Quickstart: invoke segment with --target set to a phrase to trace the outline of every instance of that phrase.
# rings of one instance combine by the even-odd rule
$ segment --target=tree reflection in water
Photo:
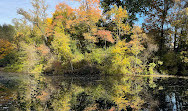
[[[169,78],[138,77],[132,76],[126,76],[122,75],[116,76],[104,76],[90,77],[50,76],[33,75],[23,79],[19,82],[18,87],[14,93],[14,107],[16,107],[12,109],[19,110],[34,110],[39,111],[43,110],[50,111],[96,111],[134,111],[141,110],[148,111],[167,110],[178,111],[187,109],[186,105],[187,99],[188,94],[187,93],[188,86],[186,84],[188,80],[187,79]]]

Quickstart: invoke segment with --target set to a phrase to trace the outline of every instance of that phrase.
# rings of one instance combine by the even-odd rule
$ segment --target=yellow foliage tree
[[[128,47],[130,48],[132,54],[130,58],[131,58],[132,66],[131,70],[133,71],[130,71],[136,74],[137,72],[137,74],[142,72],[143,69],[142,62],[139,57],[139,54],[142,53],[140,52],[144,50],[144,48],[143,44],[142,44],[147,37],[145,33],[143,33],[140,27],[136,26],[132,29],[133,36],[132,34],[131,38],[132,40],[128,43]]]
[[[146,37],[147,37],[145,33],[144,34],[140,28],[141,27],[134,27],[132,31],[133,35],[131,36],[131,40],[130,42],[126,42],[126,40],[119,40],[115,45],[110,48],[109,47],[110,63],[106,63],[109,64],[110,64],[107,69],[108,69],[107,73],[116,74],[139,74],[143,72],[144,65],[143,67],[142,62],[139,56],[139,55],[144,49],[143,42]],[[110,67],[112,68],[109,68]]]
[[[128,23],[127,23],[124,21],[128,18],[128,14],[125,8],[124,10],[120,5],[118,8],[115,4],[111,10],[106,13],[111,16],[113,23],[114,21],[116,25],[115,29],[116,33],[117,41],[120,40],[120,37],[125,34],[129,34],[130,33],[130,29],[131,29]]]
[[[69,47],[70,45],[70,40],[69,36],[64,34],[65,33],[56,33],[53,41],[52,42],[52,46],[54,50],[55,54],[57,54],[59,60],[63,60],[70,59],[72,56],[71,48]]]
[[[2,59],[7,55],[13,50],[13,46],[9,41],[2,39],[0,39],[0,59]]]

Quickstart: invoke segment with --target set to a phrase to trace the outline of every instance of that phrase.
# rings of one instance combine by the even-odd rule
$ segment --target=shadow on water
[[[13,105],[14,96],[16,95],[14,95],[17,89],[18,89],[17,85],[18,86],[20,82],[18,78],[17,77],[12,75],[7,75],[9,74],[5,73],[0,72],[0,110],[12,110],[13,108],[12,104]]]
[[[8,75],[4,74],[1,74],[0,79],[1,84],[0,85],[1,97],[0,110],[14,110],[18,111],[22,110],[43,111],[41,110],[50,111],[135,111],[139,110],[144,111],[184,111],[188,110],[188,84],[187,86],[188,79],[179,78],[157,77],[140,77],[120,75],[118,76],[99,76],[101,75],[93,76],[60,76],[62,75],[54,76],[43,76],[38,74],[30,75],[25,75],[21,74],[16,75],[12,74]]]

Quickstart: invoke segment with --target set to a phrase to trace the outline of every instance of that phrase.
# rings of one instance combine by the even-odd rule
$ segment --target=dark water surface
[[[140,77],[120,75],[118,76],[99,76],[101,75],[93,76],[89,75],[80,77],[81,76],[44,76],[37,74],[32,75],[26,74],[22,74],[4,73],[0,72],[0,111],[65,111],[127,111],[188,111],[188,79],[184,78],[166,77]]]

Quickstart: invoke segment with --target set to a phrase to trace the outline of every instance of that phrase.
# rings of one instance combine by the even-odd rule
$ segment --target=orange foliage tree
[[[7,55],[13,50],[13,46],[12,45],[9,41],[2,39],[0,39],[0,59],[2,59]]]
[[[70,29],[71,25],[73,22],[74,19],[75,21],[75,10],[71,8],[71,7],[64,3],[60,3],[56,6],[56,10],[53,14],[53,19],[56,21],[52,22],[55,24],[53,25],[58,25],[58,23],[62,24],[64,27],[65,28]]]
[[[100,20],[101,15],[101,11],[99,7],[100,6],[99,2],[100,4],[100,0],[76,0],[74,1],[79,1],[81,5],[80,6],[77,10],[76,8],[77,17],[77,21],[80,22],[87,22],[89,26],[90,25],[92,24],[90,23],[94,23],[98,22],[99,18]]]
[[[105,30],[98,30],[96,34],[98,37],[105,41],[105,48],[106,46],[106,41],[111,42],[109,43],[114,43],[115,41],[112,36],[111,31]]]
[[[101,17],[102,14],[100,8],[99,9],[100,3],[99,5],[100,1],[101,0],[73,0],[79,2],[80,4],[79,8],[77,9],[75,9],[76,14],[76,18],[75,25],[79,26],[79,25],[83,24],[86,26],[84,26],[85,28],[83,32],[84,39],[86,39],[88,41],[96,42],[96,38],[97,39],[93,34],[97,32],[97,28],[96,24]],[[82,25],[81,27],[83,27]]]

